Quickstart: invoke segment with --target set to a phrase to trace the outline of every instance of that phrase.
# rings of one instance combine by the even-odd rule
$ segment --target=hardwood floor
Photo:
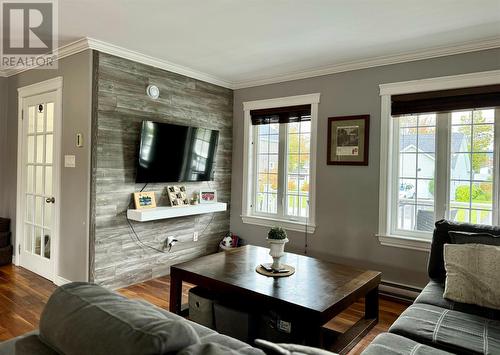
[[[32,330],[38,327],[40,315],[47,300],[56,287],[49,281],[24,269],[11,265],[0,267],[0,341],[4,341]],[[168,291],[170,287],[170,276],[165,276],[118,290],[118,292],[129,298],[142,299],[168,310],[169,302]],[[407,308],[408,304],[380,297],[380,321],[348,354],[359,354],[373,339],[378,334],[386,331],[399,315],[403,311]],[[339,331],[343,331],[360,318],[364,311],[364,303],[359,301],[328,323],[327,327]],[[189,285],[184,285],[183,290],[183,302],[187,302]]]

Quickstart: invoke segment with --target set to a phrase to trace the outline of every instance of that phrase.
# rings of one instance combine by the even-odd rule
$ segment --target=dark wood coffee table
[[[295,267],[296,271],[293,276],[278,278],[263,276],[254,270],[259,263],[270,262],[269,249],[255,246],[245,246],[233,250],[210,255],[177,265],[171,267],[170,311],[178,314],[182,314],[182,281],[198,285],[219,295],[225,295],[233,299],[237,299],[246,304],[274,310],[291,318],[293,324],[299,324],[306,344],[325,348],[340,353],[347,353],[378,321],[378,287],[381,277],[380,272],[359,269],[290,253],[286,253],[282,261]],[[337,333],[322,326],[363,296],[365,300],[365,316],[344,333]]]

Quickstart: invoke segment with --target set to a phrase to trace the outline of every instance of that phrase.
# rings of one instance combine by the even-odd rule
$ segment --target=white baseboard
[[[59,276],[55,276],[53,281],[57,286],[61,286],[68,283],[69,283],[73,282],[71,281]]]
[[[418,287],[411,285],[407,285],[393,282],[384,280],[380,283],[379,290],[380,294],[382,294],[393,297],[398,298],[405,300],[412,301],[418,296],[422,289]]]

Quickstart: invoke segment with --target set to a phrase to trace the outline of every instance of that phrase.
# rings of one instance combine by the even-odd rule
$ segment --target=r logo
[[[28,3],[24,2],[3,2],[2,6],[3,37],[3,55],[39,55],[49,53],[53,51],[53,4],[49,2]]]

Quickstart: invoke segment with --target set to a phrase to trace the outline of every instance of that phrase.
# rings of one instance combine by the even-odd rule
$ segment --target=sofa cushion
[[[450,353],[424,345],[414,341],[395,334],[387,333],[383,333],[378,335],[362,353],[362,355],[449,355]]]
[[[71,283],[58,288],[50,298],[42,313],[40,321],[40,338],[60,353],[76,355],[91,354],[98,355],[103,354],[163,354],[171,352],[176,352],[188,346],[199,342],[198,336],[189,323],[166,315],[154,308],[126,298],[98,286],[85,283]]]
[[[439,220],[435,225],[428,264],[428,273],[430,278],[439,281],[444,282],[446,275],[443,256],[444,244],[452,242],[449,234],[450,231],[460,231],[474,233],[488,233],[494,235],[500,235],[500,226],[480,225],[476,224],[460,223],[444,220]]]
[[[445,268],[447,272],[445,287],[444,297],[451,300],[500,310],[500,247],[491,245],[473,244],[446,244],[444,250]]]
[[[138,302],[153,308],[162,313],[174,319],[181,319],[186,322],[189,323],[196,333],[199,339],[200,344],[219,344],[232,349],[240,351],[240,352],[244,350],[246,354],[259,355],[263,355],[263,352],[259,349],[252,347],[246,343],[234,338],[218,333],[215,331],[202,325],[192,322],[149,303],[143,300],[139,300]],[[195,349],[202,349],[202,347],[193,346],[191,351],[195,351]]]
[[[302,345],[297,344],[281,343],[274,343],[266,340],[260,339],[255,339],[255,345],[263,349],[267,355],[336,355],[329,351],[313,347]]]
[[[442,349],[442,350],[461,353],[496,354],[500,354],[500,322],[486,318],[474,315],[420,303],[421,304],[415,304],[406,309],[390,328],[390,332],[412,339],[418,342]]]
[[[457,231],[450,231],[449,233],[450,239],[452,244],[479,244],[500,246],[500,235],[495,235],[488,233],[476,233]]]
[[[40,355],[58,355],[58,353],[50,347],[42,342],[38,335],[33,334],[19,339],[15,344],[15,355],[31,355],[35,354]]]
[[[473,314],[497,320],[500,320],[500,311],[475,305],[452,301],[443,297],[444,291],[444,283],[437,282],[431,280],[425,287],[415,300],[415,304],[420,303],[428,304],[444,308]]]
[[[255,349],[248,345],[246,347],[238,349],[234,349],[230,347],[225,346],[219,343],[205,343],[201,344],[196,344],[189,346],[177,353],[177,355],[233,355],[252,355],[256,354]],[[264,355],[264,353],[260,352],[261,355]]]

